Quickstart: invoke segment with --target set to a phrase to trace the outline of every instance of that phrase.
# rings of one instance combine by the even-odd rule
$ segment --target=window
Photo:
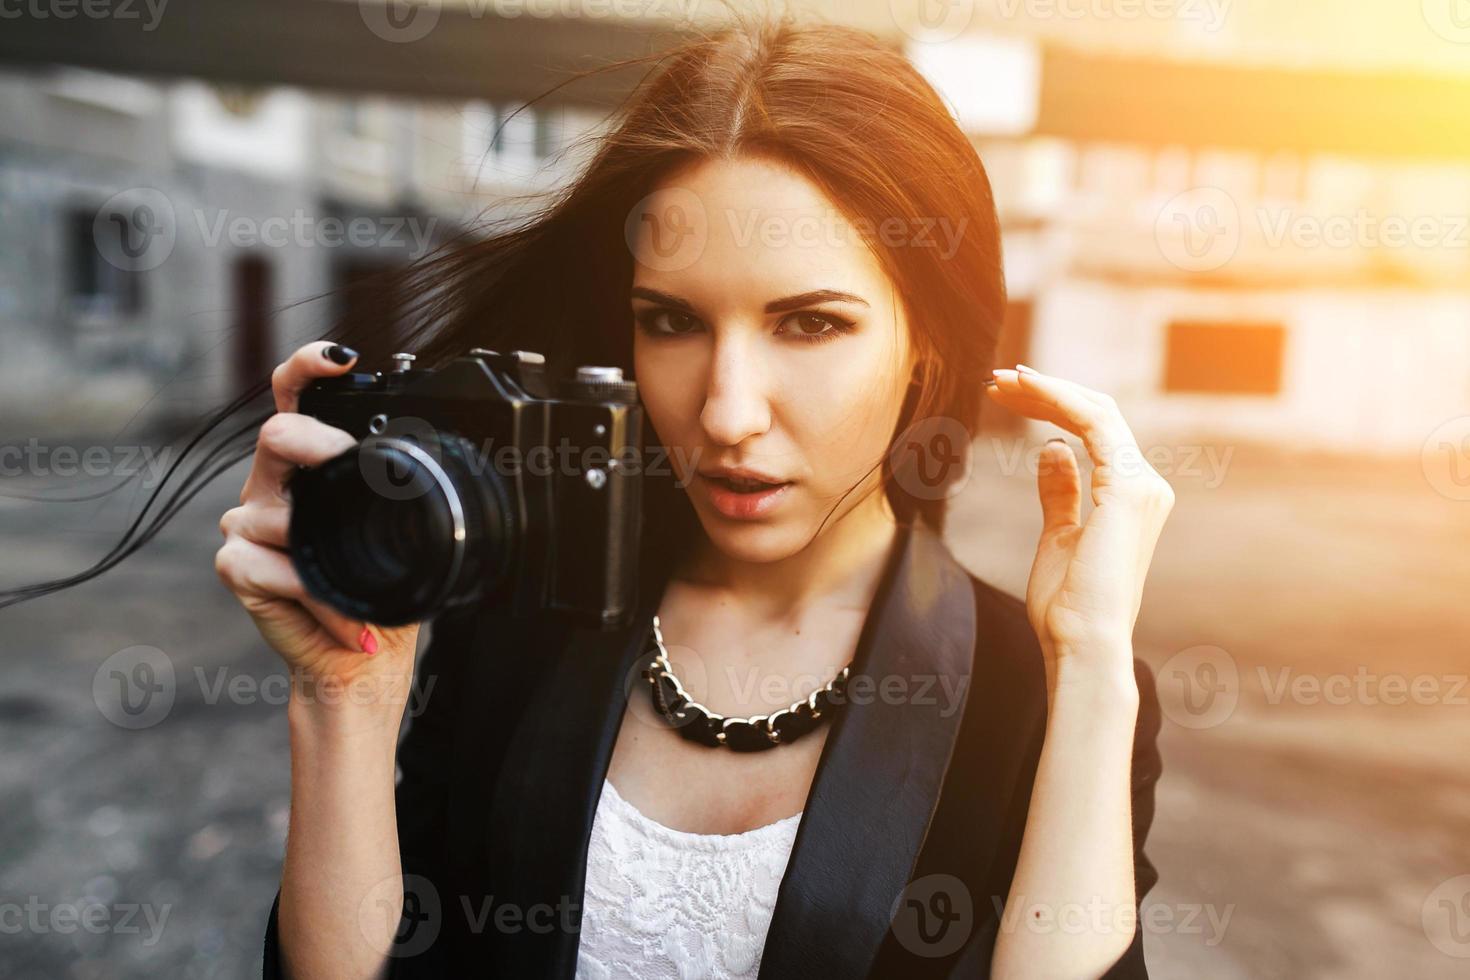
[[[1247,323],[1176,321],[1168,325],[1163,389],[1167,392],[1181,392],[1236,394],[1275,394],[1280,392],[1285,342],[1285,327],[1275,323]]]
[[[108,244],[113,255],[129,255],[137,248],[127,215],[122,213],[99,215],[93,210],[75,209],[66,215],[66,234],[69,266],[68,295],[74,312],[86,315],[107,317],[132,316],[142,312],[144,299],[141,274],[135,270],[123,269],[103,255],[102,235],[118,235],[118,242]]]
[[[560,136],[549,112],[544,110],[534,112],[534,153],[537,158],[543,160],[553,156],[557,149],[557,144]]]
[[[554,137],[550,121],[544,112],[512,105],[472,102],[465,105],[462,114],[462,158],[467,173],[476,180],[487,171],[501,176],[528,177],[536,170],[540,162],[539,156],[551,147]]]

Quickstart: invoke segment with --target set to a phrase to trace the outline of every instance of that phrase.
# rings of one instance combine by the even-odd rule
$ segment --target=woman
[[[982,163],[930,87],[900,56],[856,31],[778,23],[729,29],[672,52],[633,97],[580,179],[533,221],[418,270],[423,363],[482,346],[543,350],[553,365],[618,364],[633,374],[672,479],[649,478],[642,605],[632,627],[607,634],[487,607],[441,615],[420,664],[408,733],[397,746],[419,629],[350,621],[306,595],[286,556],[286,475],[349,449],[353,437],[294,411],[305,385],[354,367],[358,352],[326,341],[299,349],[273,376],[277,413],[264,424],[240,506],[224,515],[217,570],[300,680],[290,703],[292,805],[282,885],[266,936],[265,974],[292,978],[462,975],[587,977],[1146,976],[1135,911],[1157,875],[1141,850],[1152,815],[1158,715],[1151,674],[1132,658],[1131,633],[1151,552],[1173,500],[1107,396],[1021,366],[988,373],[1004,305],[998,224]],[[1079,463],[1061,439],[1046,446],[1037,478],[1045,522],[1024,603],[968,575],[941,541],[947,485],[933,485],[927,419],[974,428],[984,398],[1079,436],[1092,460],[1092,513],[1081,523]],[[696,738],[643,672],[727,718],[767,716],[808,697],[803,727],[754,722],[765,748]],[[372,697],[303,696],[328,689],[374,692]]]

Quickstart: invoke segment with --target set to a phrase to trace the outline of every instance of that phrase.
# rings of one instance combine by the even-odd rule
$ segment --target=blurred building
[[[1165,441],[1254,440],[1350,450],[1415,451],[1427,436],[1422,421],[1463,414],[1470,385],[1470,73],[1455,75],[1453,27],[1359,11],[1333,23],[1335,60],[1312,56],[1310,19],[1206,0],[1180,0],[1174,15],[1129,21],[1125,5],[988,0],[942,6],[812,0],[818,11],[890,36],[937,83],[985,159],[1003,217],[1012,308],[1000,359],[1025,361],[1116,394],[1147,436]],[[0,405],[9,420],[46,411],[195,416],[296,343],[316,336],[351,289],[323,303],[298,303],[420,254],[510,195],[568,177],[576,165],[560,151],[604,117],[588,101],[557,94],[499,127],[516,101],[540,92],[591,43],[605,57],[653,47],[657,15],[694,10],[670,0],[647,18],[596,18],[569,0],[555,17],[516,16],[504,3],[430,5],[433,21],[375,21],[375,4],[301,3],[293,29],[270,35],[281,48],[237,35],[275,0],[195,4],[133,48],[99,43],[118,25],[89,25],[95,45],[36,28],[24,57],[72,59],[93,69],[32,67],[0,77],[0,322],[10,355],[0,361]],[[1378,25],[1384,44],[1348,44],[1349,32]],[[143,81],[132,70],[166,62],[173,79]],[[302,56],[330,36],[330,55]],[[1415,52],[1433,50],[1413,72]]]
[[[591,125],[559,110],[525,111],[511,119],[511,104],[440,102],[223,85],[194,80],[156,81],[69,67],[0,77],[0,325],[7,356],[0,360],[0,404],[14,433],[27,425],[56,428],[115,424],[137,410],[144,421],[186,421],[265,375],[283,352],[320,334],[345,304],[384,297],[346,288],[386,266],[412,261],[466,228],[496,215],[505,196],[550,183],[568,134]]]
[[[938,46],[913,44],[910,51],[954,104],[984,158],[1002,210],[1012,317],[1003,346],[1002,362],[1023,361],[1109,392],[1120,400],[1150,438],[1160,443],[1252,441],[1354,451],[1416,452],[1430,435],[1424,423],[1464,415],[1470,389],[1470,129],[1446,129],[1446,110],[1470,119],[1470,86],[1315,71],[1182,63],[1137,56],[1095,56],[1012,38],[966,37]],[[1371,95],[1370,111],[1352,111]]]

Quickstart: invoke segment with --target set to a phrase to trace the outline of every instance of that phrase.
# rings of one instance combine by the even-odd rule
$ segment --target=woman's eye
[[[802,312],[789,315],[780,322],[776,334],[790,336],[801,342],[818,342],[836,339],[852,329],[852,322],[834,315],[811,312]],[[672,337],[686,335],[699,330],[704,326],[698,317],[690,313],[674,309],[651,309],[636,314],[636,320],[643,331],[652,336]]]
[[[807,312],[792,315],[782,322],[780,332],[789,334],[803,341],[825,341],[834,339],[851,330],[852,322],[830,315]]]
[[[639,321],[648,333],[659,335],[678,335],[690,332],[699,326],[699,320],[691,314],[668,309],[649,311],[639,316]]]

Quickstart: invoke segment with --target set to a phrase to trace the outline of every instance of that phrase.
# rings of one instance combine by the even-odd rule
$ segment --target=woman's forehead
[[[643,203],[633,237],[636,284],[680,295],[692,289],[711,294],[733,289],[748,297],[754,291],[768,300],[820,288],[855,292],[874,304],[886,290],[888,277],[860,230],[820,188],[796,171],[771,161],[756,158],[705,162],[687,169],[666,182]]]

